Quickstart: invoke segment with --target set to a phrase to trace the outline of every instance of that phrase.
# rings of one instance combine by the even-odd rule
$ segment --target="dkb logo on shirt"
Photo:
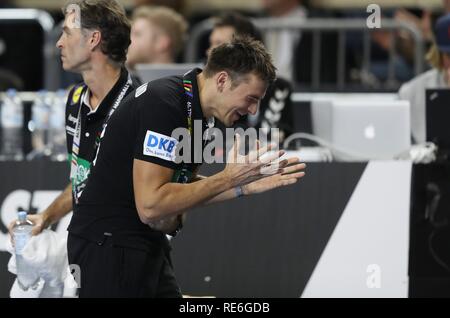
[[[178,142],[176,139],[151,131],[147,131],[143,146],[143,154],[149,156],[157,157],[165,160],[175,162],[175,152],[176,146]]]

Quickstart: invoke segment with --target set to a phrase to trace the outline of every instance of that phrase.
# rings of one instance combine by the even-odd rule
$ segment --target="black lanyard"
[[[84,90],[83,94],[81,96],[81,101],[78,113],[76,125],[75,132],[72,145],[72,152],[71,169],[70,176],[72,183],[72,190],[74,199],[76,204],[78,204],[78,200],[81,195],[86,183],[88,175],[84,180],[81,180],[78,184],[77,177],[79,173],[80,166],[78,164],[78,157],[80,148],[81,138],[81,126],[82,122],[81,115],[82,117],[81,110],[85,96],[88,90]],[[132,85],[132,79],[130,74],[128,74],[128,78],[120,93],[116,99],[107,116],[104,121],[102,126],[102,130],[100,138],[102,138],[107,125],[108,121],[119,105],[125,96],[128,90]],[[95,164],[100,146],[100,143],[96,142],[94,147],[95,155],[93,162],[95,166]]]
[[[188,77],[193,71],[191,71],[183,75],[183,85],[186,99],[187,119],[188,129],[190,137],[194,136],[193,135],[193,108],[192,106],[194,102],[194,88],[192,82]],[[188,183],[189,179],[189,168],[188,170],[189,165],[183,161],[182,168],[176,178],[175,182],[182,183]],[[192,144],[191,146],[190,148],[192,148]]]
[[[194,135],[193,110],[194,99],[195,93],[193,84],[191,79],[189,79],[191,74],[196,71],[193,70],[183,75],[183,86],[186,98],[187,122],[188,126],[188,130],[191,137],[191,142],[192,144],[192,136]],[[189,180],[189,168],[188,170],[189,165],[183,161],[182,168],[174,182],[181,183],[187,183]],[[204,146],[209,142],[207,137],[203,145]],[[208,129],[211,128],[208,123]],[[190,148],[193,149],[193,143]],[[214,121],[212,121],[212,125],[214,125]]]

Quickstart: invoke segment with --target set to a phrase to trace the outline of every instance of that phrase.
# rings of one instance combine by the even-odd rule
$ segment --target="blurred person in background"
[[[443,4],[444,10],[446,13],[450,13],[450,0],[443,0]]]
[[[393,33],[394,40],[391,42],[391,31],[380,31],[372,32],[372,37],[374,48],[375,62],[372,66],[371,71],[379,80],[383,81],[388,78],[389,53],[392,45],[396,47],[393,61],[394,65],[394,79],[401,82],[409,80],[414,76],[414,70],[416,43],[411,32],[404,29],[400,29]],[[444,10],[439,10],[436,12],[426,8],[399,8],[387,15],[396,21],[406,23],[416,28],[416,29],[422,37],[425,48],[428,50],[433,46],[433,26],[438,18],[443,14],[450,13],[450,0],[442,0]]]
[[[415,143],[422,143],[426,141],[426,89],[450,88],[450,14],[446,14],[437,21],[435,27],[435,43],[433,43],[427,55],[427,59],[432,67],[430,70],[416,77],[410,81],[402,85],[399,91],[399,97],[404,100],[409,100],[411,105],[411,126],[413,141]]]
[[[133,14],[131,33],[131,42],[127,56],[127,65],[130,70],[134,70],[136,64],[160,64],[175,63],[182,50],[185,41],[188,24],[182,16],[173,10],[169,8],[158,6],[143,6],[136,9]]]
[[[294,78],[293,72],[294,58],[294,52],[300,42],[301,34],[298,30],[283,30],[270,32],[265,35],[266,45],[274,60],[274,63],[278,71],[278,75],[290,81]],[[307,10],[303,5],[303,1],[299,0],[262,0],[262,7],[269,17],[275,18],[292,19],[296,21],[305,21],[307,18]]]
[[[184,0],[133,0],[134,5],[136,8],[142,6],[146,5],[159,6],[164,6],[174,10],[180,13],[183,12],[184,6]]]
[[[237,124],[243,128],[253,127],[258,129],[262,128],[267,135],[271,128],[279,128],[279,134],[280,144],[288,135],[292,133],[293,125],[292,106],[291,97],[292,89],[290,83],[285,79],[278,77],[274,83],[269,87],[257,113],[254,115],[250,114],[241,118]],[[237,37],[247,36],[262,41],[260,32],[253,24],[250,19],[238,13],[230,12],[215,18],[214,26],[210,36],[210,46],[207,52],[207,56],[216,47],[224,43],[230,43],[235,35]]]
[[[433,26],[436,22],[438,18],[444,14],[450,13],[450,0],[442,0],[443,10],[439,10],[436,12],[431,11],[430,9],[416,10],[399,9],[395,11],[394,18],[396,21],[405,22],[415,26],[420,32],[428,50],[433,43]],[[401,30],[398,32],[399,48],[402,55],[409,61],[414,61],[414,42],[411,33]]]

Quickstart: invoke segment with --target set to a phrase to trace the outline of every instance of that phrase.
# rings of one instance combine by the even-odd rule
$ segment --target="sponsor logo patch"
[[[68,121],[74,124],[75,126],[77,122],[77,118],[73,116],[71,115],[73,114],[69,114],[68,119]]]
[[[157,157],[161,159],[174,162],[175,160],[175,152],[176,146],[179,142],[174,138],[170,137],[148,130],[144,141],[143,148],[143,154],[147,156]]]
[[[83,86],[81,86],[77,88],[74,92],[72,96],[72,105],[77,104],[79,102],[83,88]]]
[[[135,98],[139,97],[141,95],[146,92],[148,85],[148,83],[146,83],[140,86],[140,87],[136,89]]]
[[[66,125],[66,131],[69,135],[74,136],[75,134],[75,128],[69,127],[71,126]]]

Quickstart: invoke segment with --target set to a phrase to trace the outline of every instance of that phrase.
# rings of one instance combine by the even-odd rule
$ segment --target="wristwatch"
[[[238,198],[242,196],[244,196],[244,194],[242,186],[239,186],[235,187],[235,189],[236,197]]]

